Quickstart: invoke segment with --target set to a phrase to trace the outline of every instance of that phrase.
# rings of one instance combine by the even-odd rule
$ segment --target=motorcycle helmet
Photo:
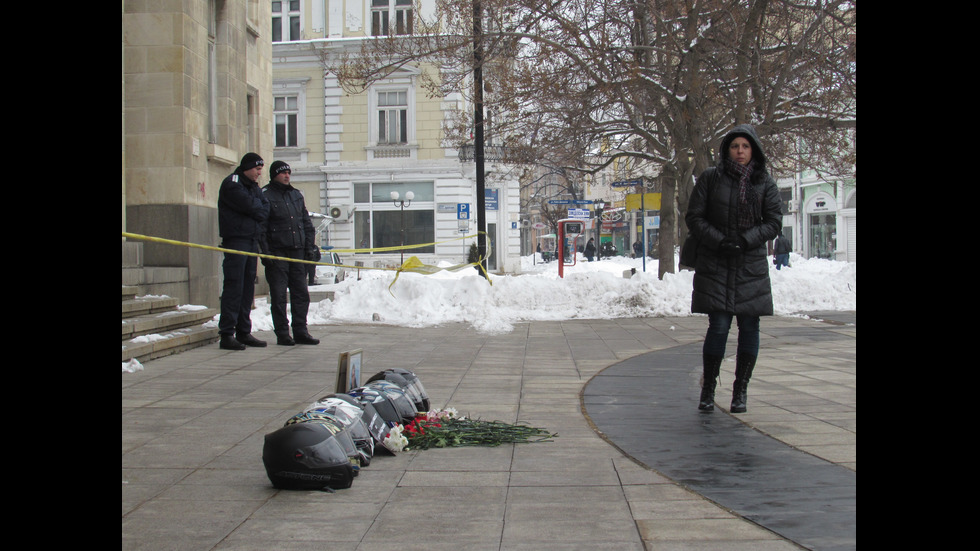
[[[373,406],[384,422],[389,428],[405,422],[402,412],[408,401],[402,394],[403,401],[401,409],[395,402],[393,395],[375,387],[364,386],[356,388],[350,391],[350,395],[362,403],[369,404]]]
[[[350,394],[338,393],[326,396],[343,400],[363,410],[362,419],[368,430],[376,443],[380,443],[388,436],[391,427],[378,412],[372,402],[359,400]]]
[[[349,488],[353,483],[354,469],[348,456],[336,438],[336,434],[322,423],[293,423],[285,426],[265,436],[263,451],[263,462],[269,478],[275,488],[293,490],[316,490]]]
[[[355,445],[360,453],[362,466],[368,466],[374,451],[374,439],[363,419],[363,408],[353,400],[349,402],[338,397],[328,396],[319,400],[310,407],[306,412],[315,412],[333,416],[346,427],[350,433]]]
[[[377,373],[367,380],[367,384],[377,380],[385,380],[394,383],[403,389],[413,402],[418,412],[427,412],[430,408],[430,400],[419,378],[411,371],[400,368],[393,368]]]
[[[287,421],[286,425],[296,424],[315,423],[324,425],[327,429],[334,433],[335,438],[348,457],[354,470],[354,476],[357,476],[361,465],[361,455],[351,435],[342,422],[337,419],[332,415],[319,412],[306,412],[295,415]]]
[[[376,389],[385,394],[392,402],[395,406],[397,412],[401,419],[400,423],[409,423],[414,420],[418,412],[414,403],[404,389],[394,383],[388,381],[379,380],[368,383],[367,388],[371,388]]]

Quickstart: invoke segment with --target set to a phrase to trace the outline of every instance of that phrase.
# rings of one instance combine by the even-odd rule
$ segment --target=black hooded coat
[[[753,127],[749,125],[738,125],[722,139],[720,150],[721,160],[717,166],[707,169],[698,177],[688,205],[685,221],[691,234],[699,238],[694,278],[691,310],[695,313],[725,312],[740,315],[773,315],[773,305],[766,244],[778,235],[782,226],[781,206],[776,182],[768,173],[765,154]],[[740,135],[750,142],[755,166],[749,183],[761,202],[760,214],[749,229],[738,229],[739,183],[724,168],[730,142]],[[735,255],[722,254],[718,249],[723,239],[738,240],[739,235],[744,239],[743,251]]]

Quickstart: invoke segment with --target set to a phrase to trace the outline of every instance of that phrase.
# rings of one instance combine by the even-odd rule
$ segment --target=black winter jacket
[[[787,254],[793,252],[790,244],[789,239],[781,235],[777,237],[777,238],[774,244],[774,254]]]
[[[270,204],[270,211],[266,226],[263,245],[265,251],[290,250],[300,250],[312,254],[315,247],[315,230],[306,207],[304,198],[301,192],[292,186],[273,181],[262,189],[263,194],[268,200]]]
[[[767,242],[776,237],[782,226],[782,216],[777,185],[766,169],[766,157],[752,125],[738,125],[721,142],[721,161],[717,167],[709,168],[698,177],[690,199],[685,219],[690,232],[700,239],[696,264],[691,308],[694,313],[726,312],[738,315],[773,315],[773,305],[767,258]],[[750,182],[761,201],[761,216],[750,229],[738,231],[738,181],[724,171],[724,159],[728,157],[728,145],[737,136],[746,137],[752,145],[753,159],[757,163]],[[740,234],[747,246],[736,257],[719,253],[719,245],[724,238],[737,239]]]
[[[232,238],[259,239],[264,229],[264,223],[268,217],[270,208],[268,200],[264,197],[257,183],[237,172],[225,177],[219,189],[218,208],[219,236],[223,238]]]

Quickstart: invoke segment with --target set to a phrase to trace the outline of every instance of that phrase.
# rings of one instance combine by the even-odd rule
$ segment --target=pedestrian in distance
[[[643,254],[643,250],[642,245],[639,241],[634,241],[633,246],[634,258],[641,258]]]
[[[685,219],[690,232],[699,239],[692,294],[692,312],[708,314],[709,325],[703,345],[703,381],[698,408],[703,411],[713,411],[715,389],[733,317],[737,320],[738,333],[731,413],[746,412],[747,386],[758,358],[760,317],[774,314],[766,244],[780,233],[782,218],[777,184],[767,171],[767,160],[755,129],[749,124],[735,126],[721,141],[719,164],[704,171],[698,178],[690,199]]]
[[[268,200],[264,197],[258,184],[265,162],[258,154],[250,152],[244,155],[235,171],[224,179],[219,189],[218,204],[219,235],[221,239],[221,248],[249,253],[259,253],[259,243],[270,208]],[[254,297],[254,290],[257,271],[257,257],[225,251],[222,267],[223,273],[223,284],[220,299],[219,332],[220,337],[219,348],[231,350],[244,350],[246,346],[265,347],[266,343],[252,336],[250,314]]]
[[[789,239],[784,235],[781,232],[777,237],[774,244],[774,263],[777,270],[780,270],[782,266],[790,267],[789,260],[791,249],[791,245]]]
[[[590,238],[585,246],[584,250],[584,254],[589,262],[593,261],[595,255],[596,249],[594,241],[594,238]]]
[[[263,250],[280,259],[262,258],[266,276],[270,289],[270,307],[277,344],[289,346],[300,344],[316,345],[320,342],[309,334],[307,324],[310,299],[308,288],[307,264],[284,259],[315,261],[316,257],[315,231],[302,193],[291,185],[291,168],[285,162],[276,160],[270,167],[270,182],[261,191],[271,205],[263,236]],[[287,295],[289,306],[289,316],[287,316]]]

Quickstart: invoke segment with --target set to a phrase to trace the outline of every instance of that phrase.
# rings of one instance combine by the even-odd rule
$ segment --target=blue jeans
[[[737,320],[738,333],[737,340],[737,351],[738,355],[758,356],[760,337],[760,320],[759,316],[740,315],[736,316],[730,313],[722,312],[708,313],[709,325],[703,346],[703,354],[724,357],[728,337],[733,317]]]
[[[777,270],[781,269],[782,265],[783,266],[789,267],[789,253],[784,253],[780,254],[776,254],[775,257],[776,263],[775,263]]]

